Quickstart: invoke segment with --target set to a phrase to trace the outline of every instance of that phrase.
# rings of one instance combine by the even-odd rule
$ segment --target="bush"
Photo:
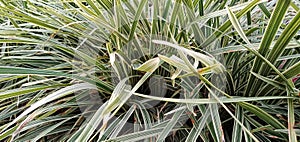
[[[292,0],[279,0],[275,1],[255,0],[247,2],[235,0],[175,0],[135,0],[129,1],[123,0],[49,1],[45,0],[25,1],[4,1],[0,0],[0,41],[1,45],[0,60],[0,112],[0,141],[7,141],[166,141],[285,141],[296,142],[300,135],[299,77],[300,71],[299,55],[300,51],[299,36],[300,21],[299,2]]]

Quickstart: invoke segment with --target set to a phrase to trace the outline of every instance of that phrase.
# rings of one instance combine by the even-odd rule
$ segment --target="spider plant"
[[[0,141],[130,141],[230,141],[234,142],[283,141],[296,142],[300,136],[300,107],[299,103],[300,45],[299,39],[300,19],[299,2],[295,0],[222,0],[112,0],[51,0],[0,0],[0,112]]]

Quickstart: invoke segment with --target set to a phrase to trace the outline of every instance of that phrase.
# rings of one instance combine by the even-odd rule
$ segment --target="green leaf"
[[[157,56],[156,58],[151,59],[147,61],[137,68],[135,69],[137,70],[147,72],[153,72],[158,68],[161,63],[160,64],[160,60]]]
[[[105,91],[109,91],[110,93],[112,86],[108,84],[107,83],[97,79],[94,80],[79,76],[72,74],[68,74],[63,72],[50,70],[35,69],[25,68],[16,67],[4,66],[0,66],[0,74],[7,75],[34,75],[51,76],[60,76],[65,77],[72,78],[80,80],[85,81],[91,84],[95,84]]]
[[[251,45],[250,41],[248,39],[243,31],[241,26],[238,21],[238,20],[231,10],[230,9],[230,8],[226,6],[227,11],[229,16],[229,18],[233,26],[237,31],[238,33],[241,37],[247,44]]]
[[[23,95],[30,93],[31,93],[47,89],[51,89],[65,86],[69,86],[67,85],[54,85],[50,86],[37,86],[24,88],[18,89],[13,89],[2,92],[0,92],[0,100],[4,100],[15,97]]]
[[[285,126],[276,119],[269,114],[263,110],[259,108],[259,107],[249,103],[242,102],[238,104],[245,109],[246,109],[257,116],[258,117],[274,127],[274,128],[279,129],[285,129]]]
[[[134,104],[133,106],[129,108],[129,109],[120,121],[120,122],[112,133],[110,137],[110,139],[116,138],[117,136],[125,125],[125,124],[128,120],[131,115],[132,115],[136,108],[136,107]]]
[[[105,141],[108,142],[113,142],[117,141],[128,142],[135,141],[144,140],[148,138],[150,138],[159,134],[163,129],[164,128],[154,128],[150,129],[142,131],[129,134],[121,136],[118,137],[113,139],[107,140]]]
[[[84,127],[82,125],[82,130],[79,134],[79,135],[76,139],[76,141],[80,142],[84,142],[88,141],[90,137],[91,137],[95,130],[103,120],[103,124],[104,123],[100,129],[104,129],[107,124],[106,125],[107,121],[102,119],[109,119],[110,117],[110,115],[108,114],[103,114],[104,111],[107,106],[107,103],[105,103],[99,107],[92,117],[87,123]]]
[[[229,20],[227,21],[221,26],[211,35],[199,46],[203,47],[203,48],[208,46],[209,45],[218,38],[223,35],[226,31],[230,29],[231,25],[230,21]],[[253,0],[253,1],[246,6],[246,7],[236,14],[236,16],[238,19],[242,17],[244,15],[254,7],[261,2],[263,1],[260,0]]]
[[[189,66],[185,65],[183,61],[178,57],[174,55],[173,54],[170,58],[162,55],[158,55],[160,59],[177,68],[181,70],[183,70],[187,72],[191,72],[188,67]]]
[[[284,90],[286,89],[285,85],[275,80],[271,79],[268,78],[260,75],[253,72],[251,72],[254,76],[267,83],[279,89]]]
[[[190,104],[211,104],[218,103],[218,101],[214,99],[181,99],[167,98],[154,96],[146,95],[138,93],[132,93],[137,96],[154,100],[156,100],[170,102]],[[278,96],[277,96],[268,96],[264,97],[242,97],[224,98],[219,98],[222,102],[223,103],[230,103],[245,102],[250,101],[248,102],[255,101],[269,100],[278,99],[283,99],[294,98],[296,99],[297,97]],[[126,92],[128,92],[127,90]]]
[[[271,63],[275,63],[275,62],[281,55],[288,44],[294,37],[297,32],[299,32],[300,26],[300,10],[297,14],[281,34],[277,41],[276,42],[274,46],[277,48],[272,48],[270,52],[268,53],[267,58]],[[263,64],[260,70],[260,74],[263,75],[267,75],[270,71],[271,70],[267,66]]]
[[[196,52],[192,50],[187,49],[178,45],[165,41],[157,40],[153,40],[154,43],[164,45],[175,48],[176,49],[179,51],[186,53],[186,54],[191,56],[202,63],[206,66],[218,65],[219,66],[213,69],[213,70],[218,73],[223,71],[224,69],[223,65],[220,63],[215,59],[211,57],[204,54],[202,54],[198,52]]]
[[[16,118],[5,127],[1,132],[17,122],[25,116],[27,115],[39,107],[46,104],[63,96],[67,95],[76,91],[82,90],[85,89],[95,89],[95,86],[90,85],[86,83],[80,83],[82,84],[77,84],[66,87],[55,92],[47,96],[33,104],[27,109],[23,112]]]
[[[291,0],[278,0],[271,16],[271,18],[269,22],[265,32],[258,51],[262,56],[266,56],[267,53],[271,44],[275,37],[281,24],[283,19],[290,4]],[[251,96],[256,93],[261,83],[256,83],[256,80],[253,75],[249,75],[251,76],[249,77],[245,94]],[[257,73],[258,73],[261,68],[261,66],[263,62],[259,57],[256,57],[253,64],[251,71]]]
[[[186,110],[183,109],[181,110],[176,111],[172,118],[171,119],[168,123],[160,133],[157,139],[158,142],[163,142],[168,135],[172,130],[174,126],[175,126],[183,112]]]
[[[232,142],[241,142],[243,137],[242,133],[242,129],[240,125],[235,121],[234,124],[232,132]],[[244,112],[242,108],[238,105],[236,105],[236,109],[235,114],[236,118],[242,122],[244,125],[243,121],[244,122],[243,112]]]
[[[143,9],[146,5],[148,1],[146,0],[141,0],[140,4],[139,5],[136,13],[134,18],[133,25],[132,23],[130,34],[128,40],[131,41],[134,37],[135,31],[137,27],[137,23],[141,20],[140,19],[142,12]]]

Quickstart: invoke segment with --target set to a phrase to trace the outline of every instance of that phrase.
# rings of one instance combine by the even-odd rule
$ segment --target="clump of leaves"
[[[211,0],[138,0],[122,1],[94,0],[51,1],[45,0],[23,1],[0,1],[0,77],[0,141],[166,141],[232,141],[236,142],[247,141],[298,141],[300,136],[299,91],[300,84],[299,39],[300,17],[299,2],[295,0],[255,0],[247,2],[236,0],[215,1]]]

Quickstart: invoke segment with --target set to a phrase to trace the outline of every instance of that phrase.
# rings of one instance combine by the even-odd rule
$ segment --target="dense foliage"
[[[300,72],[300,4],[298,0],[133,0],[0,0],[0,141],[7,141],[117,141],[200,141],[230,141],[234,142],[281,141],[295,142],[300,139],[300,79],[298,79]]]

